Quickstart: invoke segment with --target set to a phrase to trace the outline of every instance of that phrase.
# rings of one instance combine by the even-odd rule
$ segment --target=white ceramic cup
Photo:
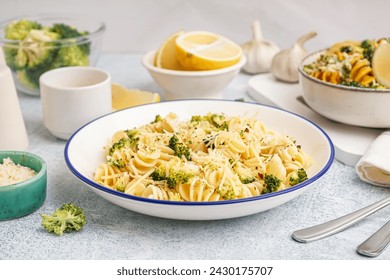
[[[51,70],[43,74],[40,78],[40,90],[44,125],[52,134],[58,138],[65,140],[69,139],[76,130],[85,124],[92,120],[108,113],[112,112],[111,85],[111,78],[109,74],[103,70],[92,67],[86,67],[77,66],[73,67],[65,67]]]

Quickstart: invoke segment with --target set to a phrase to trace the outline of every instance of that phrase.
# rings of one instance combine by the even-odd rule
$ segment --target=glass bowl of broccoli
[[[101,49],[103,36],[105,29],[105,24],[99,20],[73,15],[36,15],[34,16],[22,16],[4,21],[0,23],[0,42],[6,63],[12,71],[16,86],[19,91],[31,95],[39,95],[39,77],[46,71],[61,67],[74,66],[95,66]]]

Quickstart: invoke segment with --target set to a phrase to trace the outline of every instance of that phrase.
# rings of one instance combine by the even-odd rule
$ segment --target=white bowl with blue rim
[[[286,203],[309,189],[325,174],[332,164],[334,159],[334,148],[330,139],[322,129],[310,121],[298,115],[276,108],[259,104],[224,100],[180,100],[142,105],[114,112],[97,119],[80,128],[67,142],[64,153],[66,163],[71,172],[98,195],[114,204],[133,211],[152,216],[174,219],[187,220],[213,220],[240,217],[262,212]],[[307,171],[309,179],[287,189],[254,197],[213,202],[184,202],[157,200],[130,195],[110,189],[99,184],[93,180],[94,172],[99,165],[104,162],[104,155],[102,147],[106,145],[108,140],[117,130],[130,129],[152,122],[157,114],[164,116],[173,111],[182,120],[188,119],[194,115],[204,115],[211,112],[237,116],[255,116],[260,120],[270,129],[293,136],[313,159],[314,163]]]

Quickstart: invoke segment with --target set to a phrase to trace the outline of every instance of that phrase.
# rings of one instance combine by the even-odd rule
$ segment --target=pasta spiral
[[[353,63],[350,73],[350,77],[352,80],[357,82],[364,86],[368,86],[375,81],[375,77],[374,77],[370,63],[367,59],[361,59]]]
[[[333,84],[339,84],[341,80],[341,77],[339,72],[331,71],[316,71],[311,74],[313,77],[323,81],[329,82]]]

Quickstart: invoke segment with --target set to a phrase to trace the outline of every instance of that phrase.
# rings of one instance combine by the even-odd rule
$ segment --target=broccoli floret
[[[39,68],[45,70],[45,71],[49,70],[49,66],[51,63],[56,52],[55,44],[52,42],[59,38],[56,33],[50,32],[46,29],[37,30],[33,28],[24,39],[17,44],[10,44],[3,47],[7,64],[12,70],[33,69]]]
[[[282,181],[278,178],[275,176],[271,174],[265,174],[264,179],[264,187],[262,193],[264,194],[274,192],[278,190],[280,188],[281,184]]]
[[[184,144],[180,142],[177,136],[175,135],[174,135],[170,138],[169,143],[169,148],[170,148],[174,151],[174,155],[181,158],[184,156],[187,160],[191,160],[191,156],[189,148]]]
[[[353,51],[351,46],[344,46],[340,48],[341,53],[342,52],[351,53]]]
[[[291,186],[295,185],[304,181],[308,179],[308,177],[306,171],[302,168],[295,170],[294,172],[290,177],[289,181]]]
[[[124,182],[125,180],[123,177],[119,179],[115,182],[114,187],[117,191],[121,192],[125,192],[126,186],[128,185]]]
[[[364,40],[363,42],[362,40],[361,47],[363,48],[367,48],[371,47],[371,44],[369,40]]]
[[[198,123],[202,121],[206,121],[219,130],[228,130],[228,126],[223,115],[213,114],[209,113],[208,115],[202,116],[197,115],[191,117],[191,122]]]
[[[84,210],[80,207],[72,203],[64,204],[63,203],[62,207],[56,209],[52,215],[41,214],[42,218],[42,222],[41,224],[48,232],[52,232],[60,236],[65,232],[77,231],[81,230],[86,223],[86,218]]]
[[[19,21],[15,21],[6,26],[5,31],[5,37],[6,39],[15,40],[23,40],[26,38],[30,31],[34,29],[37,30],[41,29],[42,27],[38,22],[32,21],[25,19],[23,19]]]
[[[58,34],[51,32],[46,29],[40,30],[31,30],[27,37],[22,41],[20,42],[20,46],[15,57],[17,67],[21,68],[25,66],[28,69],[43,68],[48,69],[57,51],[54,41],[59,38]]]
[[[374,53],[374,49],[370,41],[369,40],[365,40],[361,43],[361,47],[365,50],[363,50],[363,55],[367,60],[371,62]]]
[[[85,53],[80,46],[74,45],[66,47],[63,47],[59,49],[57,54],[53,61],[52,66],[54,68],[64,67],[69,66],[85,66],[89,65],[89,57]]]
[[[124,159],[117,159],[109,158],[108,161],[109,164],[114,166],[118,168],[124,168],[126,166],[123,160]]]
[[[7,46],[4,46],[2,47],[4,56],[6,63],[12,70],[16,70],[18,69],[15,57],[18,51],[19,45],[18,43],[8,43]]]
[[[133,130],[125,130],[125,132],[127,135],[129,139],[130,143],[131,146],[133,147],[138,143],[139,139],[140,138],[135,136],[140,132],[136,129],[131,129]]]
[[[20,70],[16,72],[17,77],[20,84],[29,89],[38,89],[39,87],[39,79],[40,75],[46,70],[38,71]]]
[[[340,84],[345,86],[352,87],[363,87],[359,82],[353,81],[344,80],[343,82],[342,80]]]
[[[185,171],[179,170],[180,171],[170,170],[167,175],[167,172],[162,168],[157,168],[152,172],[151,177],[154,181],[166,181],[169,188],[175,188],[179,183],[184,184],[188,182],[190,178],[192,178],[194,175],[190,173],[186,173]]]
[[[89,33],[85,31],[83,32],[78,31],[75,27],[70,26],[63,23],[57,23],[52,26],[51,30],[59,35],[61,39],[66,39],[75,38],[86,35]],[[82,51],[84,54],[88,55],[90,52],[90,43],[88,42],[84,42],[86,43],[82,43],[78,44],[78,46]],[[71,41],[68,43],[72,43]]]
[[[225,200],[231,200],[235,198],[236,196],[235,192],[232,186],[230,185],[226,185],[224,184],[217,189],[217,193],[221,195],[221,197]]]
[[[205,117],[207,121],[219,130],[228,130],[228,126],[223,115],[213,114],[209,114]]]
[[[125,192],[126,185],[120,184],[116,184],[115,186],[117,191],[121,192]]]
[[[109,154],[110,156],[117,150],[119,150],[127,146],[128,141],[127,138],[121,138],[121,139],[114,143],[109,150]]]
[[[89,32],[80,32],[74,28],[61,23],[55,24],[51,27],[42,25],[36,22],[24,19],[10,24],[5,29],[5,35],[6,39],[17,40],[17,43],[10,43],[3,47],[6,61],[8,66],[15,71],[23,71],[16,74],[21,78],[20,83],[28,88],[33,89],[39,88],[39,79],[40,75],[49,70],[60,67],[73,66],[85,66],[89,65],[90,42],[77,41],[72,39],[86,34]],[[65,41],[58,41],[63,38]]]
[[[151,176],[154,181],[162,181],[167,180],[167,176],[165,171],[161,168],[156,168],[151,175]]]
[[[203,118],[202,117],[198,115],[194,115],[193,117],[192,115],[190,122],[192,123],[193,122],[197,123],[201,122]]]
[[[151,122],[151,124],[154,124],[159,122],[163,119],[162,118],[160,115],[156,115],[154,121]]]
[[[88,34],[87,32],[80,32],[75,28],[66,24],[62,23],[57,23],[52,26],[51,31],[52,31],[60,35],[61,39],[75,38],[81,36]]]
[[[243,178],[240,177],[240,179],[241,183],[246,184],[247,184],[251,183],[255,181],[255,178],[251,177]]]
[[[111,157],[113,153],[117,150],[119,150],[126,147],[127,148],[132,148],[132,149],[136,148],[137,144],[140,138],[135,136],[138,134],[138,130],[134,129],[132,130],[126,130],[125,132],[127,136],[122,138],[113,144],[112,145],[109,150],[109,154]]]

